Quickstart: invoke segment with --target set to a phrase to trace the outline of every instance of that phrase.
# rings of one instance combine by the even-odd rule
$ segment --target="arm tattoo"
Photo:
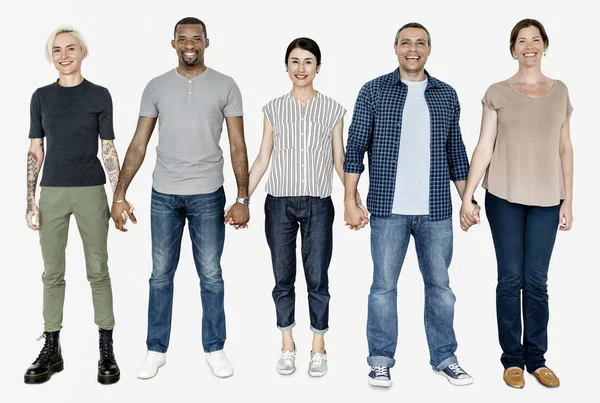
[[[113,143],[109,141],[104,141],[102,147],[102,156],[104,163],[106,169],[109,177],[110,182],[113,192],[115,191],[118,181],[120,171],[119,166],[118,156],[114,147]]]
[[[27,208],[26,212],[28,213],[32,211],[36,208],[35,195],[36,193],[37,181],[43,158],[43,147],[42,149],[42,154],[40,159],[33,151],[28,151],[27,162]]]

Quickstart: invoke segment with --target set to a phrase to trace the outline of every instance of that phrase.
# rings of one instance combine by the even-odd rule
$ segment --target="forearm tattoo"
[[[27,213],[33,211],[36,207],[35,197],[38,177],[41,166],[41,159],[33,151],[29,151],[27,158]]]
[[[102,155],[103,159],[109,178],[109,179],[113,192],[115,191],[118,181],[120,171],[119,167],[119,163],[118,156],[115,149],[113,144],[107,141],[103,144],[102,149]]]

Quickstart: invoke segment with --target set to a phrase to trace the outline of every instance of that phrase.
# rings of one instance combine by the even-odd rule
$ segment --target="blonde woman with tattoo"
[[[46,45],[46,57],[59,72],[59,79],[51,84],[37,89],[31,98],[30,145],[27,160],[27,201],[26,220],[28,228],[39,232],[44,268],[42,276],[43,288],[44,345],[39,355],[23,376],[26,384],[45,383],[52,374],[63,370],[59,333],[62,326],[65,285],[65,251],[71,214],[75,217],[84,248],[87,276],[91,286],[95,320],[99,328],[100,359],[98,363],[98,383],[111,384],[119,380],[120,374],[113,352],[112,333],[114,322],[111,283],[108,270],[107,239],[110,212],[104,187],[106,179],[98,157],[98,136],[102,142],[102,158],[114,192],[119,174],[119,161],[113,142],[112,101],[108,90],[85,79],[81,72],[81,64],[88,54],[88,48],[81,33],[68,26],[61,26],[49,36]],[[38,175],[45,159],[44,172],[42,176],[39,209],[35,200]]]

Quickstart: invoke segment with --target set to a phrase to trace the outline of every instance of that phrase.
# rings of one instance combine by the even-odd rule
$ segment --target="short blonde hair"
[[[53,59],[52,56],[52,52],[54,44],[54,41],[57,35],[63,33],[69,33],[78,39],[80,45],[82,50],[89,54],[88,46],[82,34],[71,26],[67,25],[62,25],[53,31],[49,36],[46,42],[45,51],[45,55],[48,62],[52,63]]]

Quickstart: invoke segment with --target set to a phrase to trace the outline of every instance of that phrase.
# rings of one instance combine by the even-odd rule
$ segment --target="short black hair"
[[[185,17],[176,23],[174,29],[174,37],[176,37],[176,31],[178,26],[181,25],[201,25],[206,38],[208,38],[207,33],[206,27],[204,23],[204,22],[197,18],[193,17]]]
[[[302,37],[294,39],[287,48],[285,56],[285,64],[287,64],[290,53],[296,48],[299,48],[308,51],[313,54],[316,58],[317,66],[321,65],[321,52],[319,47],[317,43],[313,40],[309,38],[305,37]]]
[[[398,43],[398,39],[400,32],[408,28],[416,28],[424,30],[426,32],[427,36],[428,45],[431,46],[431,37],[429,32],[422,24],[415,22],[411,22],[406,24],[399,29],[396,34],[395,41],[395,45],[399,44]]]

